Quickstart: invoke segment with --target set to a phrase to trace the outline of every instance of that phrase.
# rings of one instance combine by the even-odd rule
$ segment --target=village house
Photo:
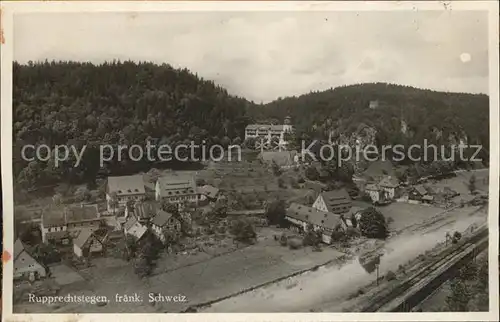
[[[73,249],[76,256],[81,257],[87,257],[94,254],[101,254],[104,248],[102,243],[93,232],[89,229],[82,229],[79,233],[77,237],[73,241]]]
[[[365,193],[371,198],[372,202],[377,203],[383,200],[385,195],[382,189],[376,184],[367,184],[364,189]]]
[[[280,125],[262,124],[251,124],[246,126],[245,131],[245,141],[251,138],[263,140],[263,143],[270,143],[273,138],[276,138],[281,146],[286,146],[287,142],[286,143],[285,133],[292,133],[294,129],[291,123],[291,119],[288,115],[284,120],[284,124]]]
[[[196,188],[198,195],[198,201],[202,203],[213,202],[217,201],[217,200],[219,196],[219,189],[213,186],[209,185],[204,185]]]
[[[379,187],[384,191],[385,195],[386,198],[390,200],[394,199],[398,194],[399,182],[395,177],[389,176],[385,176],[378,184]]]
[[[314,231],[320,231],[323,243],[329,244],[333,241],[331,239],[333,231],[340,230],[344,230],[348,227],[345,222],[341,220],[340,216],[334,213],[321,211],[317,209],[295,203],[292,203],[286,211],[285,219],[289,221],[294,229],[301,232],[307,232],[311,224]]]
[[[97,205],[83,205],[79,206],[71,206],[65,208],[65,221],[67,229],[73,239],[83,229],[87,229],[92,232],[98,230],[102,226],[103,220],[100,216]]]
[[[170,213],[160,210],[152,220],[151,223],[151,227],[154,234],[165,244],[165,234],[168,233],[174,235],[180,234],[181,228],[181,222]]]
[[[65,219],[64,210],[62,207],[49,207],[44,209],[41,216],[40,227],[42,238],[42,243],[51,243],[56,244],[69,245],[69,232],[67,231],[67,227]]]
[[[131,201],[143,200],[146,196],[144,180],[142,175],[130,175],[132,176],[109,177],[108,180],[106,195],[108,213],[114,213],[121,208],[125,208],[128,201],[133,200]]]
[[[140,240],[146,233],[148,229],[145,225],[143,225],[139,222],[135,216],[130,216],[123,226],[124,233],[125,235],[129,235],[134,237],[136,241]]]
[[[17,239],[14,244],[14,253],[13,260],[14,270],[13,274],[14,279],[22,279],[26,278],[32,281],[37,279],[42,278],[47,276],[47,270],[45,266],[41,263],[36,260],[26,249],[24,245],[20,239]]]
[[[70,239],[78,235],[79,231],[86,228],[94,231],[100,228],[103,220],[100,216],[97,205],[79,205],[81,206],[57,207],[49,207],[42,212],[40,227],[42,238],[42,242],[64,245],[70,245]]]
[[[155,197],[157,201],[167,200],[169,202],[173,204],[190,203],[197,203],[198,197],[195,180],[194,176],[188,175],[180,175],[173,173],[158,178],[155,188]]]
[[[348,193],[345,189],[338,189],[340,190],[325,191],[321,192],[311,207],[324,212],[329,212],[337,214],[347,213],[352,206],[352,202],[350,197]]]

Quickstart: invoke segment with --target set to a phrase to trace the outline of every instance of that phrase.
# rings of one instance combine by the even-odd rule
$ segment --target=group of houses
[[[317,197],[312,206],[308,206],[296,203],[291,203],[286,212],[285,218],[291,225],[292,230],[299,232],[306,232],[310,229],[321,233],[322,241],[327,244],[332,243],[332,235],[334,231],[346,231],[349,227],[353,227],[353,223],[350,219],[354,217],[359,220],[363,210],[367,208],[366,206],[354,206],[351,198],[345,189],[340,189],[331,191],[322,191]]]
[[[181,175],[171,173],[157,179],[153,193],[149,195],[142,175],[109,177],[106,189],[106,209],[101,212],[97,204],[88,205],[56,206],[50,206],[41,213],[40,228],[43,243],[51,244],[61,248],[67,249],[71,248],[76,257],[85,258],[97,254],[101,254],[105,249],[105,245],[114,233],[119,232],[119,236],[132,236],[137,241],[141,240],[148,232],[154,234],[162,243],[169,234],[173,236],[180,234],[183,224],[191,225],[189,213],[186,208],[180,207],[187,205],[204,205],[217,200],[220,194],[218,189],[210,185],[196,186],[195,176]],[[47,272],[46,268],[40,263],[25,248],[22,241],[18,239],[15,244],[15,251],[14,262],[16,278],[37,278],[46,276]],[[179,216],[161,209],[161,202],[165,200],[179,207]],[[109,224],[110,220],[115,223],[114,231],[109,231]]]

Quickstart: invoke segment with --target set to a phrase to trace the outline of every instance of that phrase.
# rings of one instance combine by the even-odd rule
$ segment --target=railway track
[[[485,225],[478,229],[474,235],[462,241],[459,245],[447,250],[443,251],[439,260],[428,265],[395,287],[389,290],[381,292],[381,295],[373,299],[366,307],[362,308],[361,312],[407,312],[420,303],[421,299],[425,298],[425,293],[429,293],[429,289],[434,288],[442,284],[445,280],[449,278],[449,272],[454,268],[475,257],[476,254],[483,250],[488,241],[488,227]]]

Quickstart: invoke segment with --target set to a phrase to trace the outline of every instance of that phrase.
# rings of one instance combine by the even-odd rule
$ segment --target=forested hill
[[[14,175],[29,187],[52,182],[70,176],[77,180],[91,177],[99,170],[88,162],[78,171],[71,169],[49,169],[50,164],[33,162],[29,168],[27,163],[20,159],[19,148],[25,144],[69,144],[78,143],[143,144],[148,137],[161,139],[161,144],[174,145],[186,141],[206,139],[208,144],[228,141],[244,135],[244,128],[249,122],[245,116],[248,101],[228,94],[226,90],[216,85],[211,81],[204,80],[185,69],[175,69],[166,63],[159,66],[151,63],[113,62],[100,65],[72,62],[44,62],[25,65],[13,63],[13,125],[15,149]]]
[[[50,63],[46,62],[27,66],[15,63],[13,71],[14,124],[15,138],[32,142],[43,139],[47,144],[56,143],[63,143],[72,138],[91,137],[101,140],[107,136],[111,140],[121,137],[130,143],[143,142],[149,136],[161,138],[163,136],[185,139],[196,135],[221,138],[225,136],[232,138],[242,134],[242,127],[245,122],[245,108],[250,103],[243,99],[229,95],[226,90],[209,81],[203,80],[185,69],[179,70],[165,64],[160,66],[151,63],[115,62],[96,66],[89,63],[78,63],[72,62]]]
[[[488,96],[482,95],[443,93],[385,84],[367,84],[341,87],[330,90],[277,100],[265,105],[257,105],[245,99],[231,95],[224,89],[210,81],[204,80],[185,69],[175,69],[168,64],[156,65],[151,63],[113,62],[97,65],[73,62],[44,62],[25,65],[13,64],[13,101],[14,169],[15,182],[26,188],[48,185],[63,181],[93,181],[99,170],[99,160],[87,149],[80,167],[75,169],[72,162],[56,168],[49,162],[27,162],[20,159],[20,147],[26,144],[68,145],[95,144],[142,144],[149,138],[160,139],[159,144],[175,145],[192,141],[223,144],[242,142],[245,125],[255,121],[275,119],[280,123],[286,115],[290,115],[299,132],[308,133],[309,137],[325,137],[332,132],[338,133],[355,131],[362,123],[376,129],[378,142],[388,144],[420,140],[436,129],[446,138],[450,132],[467,138],[470,143],[480,143],[487,147],[489,143]],[[113,174],[147,170],[152,164],[136,162],[132,165],[125,161],[109,165],[108,169]],[[410,135],[401,131],[402,120],[407,123]],[[371,110],[369,101],[378,101],[378,106]]]
[[[332,131],[336,133],[346,133],[353,132],[362,124],[375,128],[378,132],[378,139],[386,144],[400,142],[405,140],[421,143],[424,138],[432,140],[431,133],[438,131],[442,132],[441,137],[446,138],[450,135],[455,135],[459,137],[466,137],[469,143],[480,143],[487,147],[489,146],[489,96],[460,93],[449,93],[418,89],[407,86],[392,85],[383,83],[370,83],[357,85],[345,86],[320,92],[314,92],[296,97],[290,97],[277,100],[262,106],[251,107],[249,115],[258,119],[273,119],[282,120],[286,115],[290,115],[294,124],[302,131],[312,131],[311,135],[321,137]],[[402,120],[406,123],[408,133],[404,134],[401,130]],[[370,109],[370,102],[377,101],[378,105]]]

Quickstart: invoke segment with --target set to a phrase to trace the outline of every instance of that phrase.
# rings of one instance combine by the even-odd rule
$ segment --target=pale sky
[[[168,63],[176,67],[186,68],[227,88],[229,92],[257,102],[266,102],[282,97],[301,94],[343,85],[370,82],[387,82],[445,91],[481,93],[488,93],[488,24],[486,12],[471,12],[449,10],[441,12],[418,11],[410,12],[251,12],[149,13],[128,14],[124,13],[44,13],[16,15],[14,25],[14,59],[22,63],[41,60],[67,60],[101,62],[114,59]]]

